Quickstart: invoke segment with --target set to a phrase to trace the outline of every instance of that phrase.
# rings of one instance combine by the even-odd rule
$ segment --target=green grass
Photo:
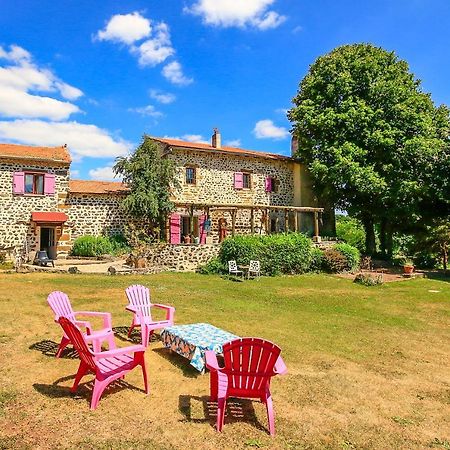
[[[43,274],[0,274],[0,315],[2,319],[0,338],[0,447],[20,448],[273,448],[421,448],[448,442],[450,438],[450,380],[448,371],[450,332],[450,282],[443,280],[416,279],[370,287],[354,284],[349,280],[327,275],[263,278],[258,281],[237,282],[215,276],[164,273],[144,276],[65,275]],[[77,364],[69,358],[55,359],[43,347],[60,339],[60,332],[45,301],[49,291],[60,290],[67,292],[76,310],[111,311],[115,328],[128,326],[132,316],[123,309],[126,303],[124,288],[136,282],[150,287],[153,302],[175,305],[177,323],[208,322],[241,336],[260,336],[279,344],[289,371],[288,375],[272,380],[276,413],[277,436],[273,440],[266,434],[265,408],[257,402],[242,402],[243,418],[233,419],[231,410],[222,434],[216,434],[212,426],[214,419],[205,413],[205,404],[208,394],[208,375],[199,376],[184,359],[169,355],[158,343],[152,343],[146,354],[152,392],[147,398],[141,393],[142,381],[137,370],[126,380],[134,389],[114,389],[102,399],[96,413],[88,412],[89,384],[80,388],[80,394],[74,397],[68,393]],[[128,345],[122,332],[117,344]]]

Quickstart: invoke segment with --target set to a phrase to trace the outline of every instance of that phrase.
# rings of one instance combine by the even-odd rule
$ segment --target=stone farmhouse
[[[170,244],[207,243],[218,243],[228,235],[256,233],[261,234],[291,230],[304,231],[320,241],[319,233],[323,209],[318,207],[305,167],[293,158],[276,154],[222,146],[220,133],[215,129],[210,145],[163,138],[152,138],[159,145],[164,156],[174,161],[180,188],[172,189],[172,198],[177,208],[168,219],[165,234]],[[11,144],[0,144],[0,251],[5,251],[12,257],[18,253],[25,254],[39,250],[46,250],[52,258],[67,256],[76,238],[83,235],[108,235],[122,233],[125,225],[129,220],[119,205],[128,191],[126,186],[120,182],[106,182],[70,179],[71,158],[67,147],[35,147]]]

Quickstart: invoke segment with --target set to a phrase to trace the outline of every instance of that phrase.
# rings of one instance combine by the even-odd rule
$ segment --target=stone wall
[[[62,211],[60,208],[64,203],[69,181],[69,166],[55,163],[46,164],[34,162],[2,160],[0,164],[0,247],[12,247],[16,250],[35,250],[39,240],[39,227],[31,222],[31,213],[38,211]],[[13,173],[22,171],[37,172],[45,172],[55,174],[55,195],[13,194]]]
[[[219,254],[220,245],[216,244],[200,245],[186,245],[156,244],[149,248],[146,257],[150,269],[159,269],[165,271],[170,271],[185,272],[194,271]]]
[[[69,218],[64,227],[64,234],[59,247],[60,254],[70,250],[75,239],[84,235],[110,235],[123,233],[124,226],[129,220],[120,205],[123,199],[123,194],[84,194],[70,193],[67,197],[64,207],[65,211]]]
[[[230,154],[216,153],[209,152],[205,153],[193,150],[174,149],[168,157],[174,161],[177,168],[177,178],[181,188],[173,190],[174,201],[206,203],[250,204],[279,205],[293,205],[294,197],[293,187],[294,185],[293,164],[290,160],[273,160],[260,157],[247,157]],[[234,172],[249,172],[251,176],[251,189],[234,189]],[[196,167],[196,184],[186,184],[185,179],[185,167]],[[277,192],[270,193],[265,191],[265,181],[268,176],[276,178],[278,186]]]

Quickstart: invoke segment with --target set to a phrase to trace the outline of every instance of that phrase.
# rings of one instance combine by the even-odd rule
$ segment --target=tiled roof
[[[22,145],[12,144],[0,144],[0,158],[9,158],[31,160],[49,161],[62,162],[70,164],[71,160],[70,154],[66,146],[56,147],[39,147]]]
[[[32,221],[36,222],[45,223],[63,223],[67,221],[68,220],[68,216],[64,213],[60,212],[32,212]]]
[[[93,180],[71,180],[69,183],[69,191],[73,193],[101,194],[116,193],[123,193],[128,191],[128,188],[121,182],[91,181]]]
[[[219,152],[225,154],[231,154],[247,156],[253,156],[267,159],[280,160],[292,160],[289,156],[252,150],[248,150],[234,147],[224,146],[217,148],[205,143],[196,143],[167,138],[151,137],[153,140],[167,144],[173,147],[193,149],[202,151]]]

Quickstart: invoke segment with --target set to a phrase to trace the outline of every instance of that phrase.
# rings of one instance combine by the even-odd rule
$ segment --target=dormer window
[[[196,185],[196,168],[194,167],[186,167],[185,172],[185,178],[186,184]]]

